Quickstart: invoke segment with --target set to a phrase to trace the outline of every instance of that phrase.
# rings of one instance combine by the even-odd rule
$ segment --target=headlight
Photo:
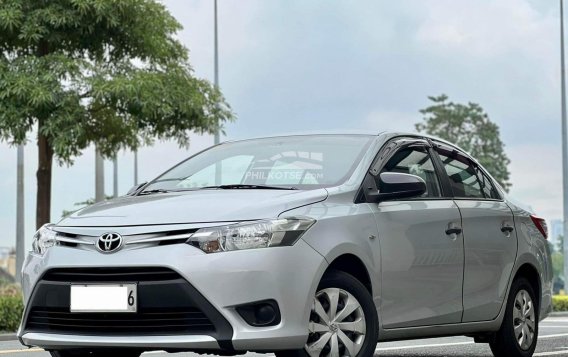
[[[32,248],[33,252],[40,255],[44,255],[47,250],[56,244],[57,233],[49,228],[53,225],[51,224],[46,224],[39,229],[36,233],[33,238]]]
[[[263,220],[209,228],[200,229],[189,238],[187,243],[196,247],[208,253],[248,249],[263,248],[279,246],[292,246],[316,221],[308,218],[281,218],[283,219]]]

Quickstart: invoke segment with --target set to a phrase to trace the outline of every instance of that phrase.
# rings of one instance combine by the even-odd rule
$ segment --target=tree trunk
[[[38,159],[37,182],[36,220],[36,228],[38,229],[43,225],[50,222],[51,218],[51,191],[52,171],[53,149],[47,137],[42,134],[42,126],[43,118],[38,118]],[[37,54],[38,57],[42,57],[49,54],[49,44],[43,39],[38,43]]]
[[[36,222],[37,230],[43,225],[50,222],[51,208],[51,186],[52,172],[53,150],[49,141],[39,130],[38,137],[38,159],[37,182]]]

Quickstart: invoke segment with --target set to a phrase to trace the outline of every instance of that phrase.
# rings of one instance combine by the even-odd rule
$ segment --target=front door
[[[431,150],[426,142],[424,145],[413,145],[400,148],[387,161],[380,172],[399,172],[419,176],[424,179],[427,185],[427,192],[420,198],[382,202],[378,204],[371,204],[374,210],[379,231],[381,256],[382,278],[380,315],[384,328],[395,328],[456,323],[460,322],[463,310],[462,299],[463,267],[464,263],[463,238],[460,232],[461,220],[458,208],[453,199],[443,197],[439,179],[431,157]]]

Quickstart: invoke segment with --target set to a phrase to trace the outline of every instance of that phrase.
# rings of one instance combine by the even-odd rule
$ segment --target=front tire
[[[506,309],[507,308],[501,328],[496,334],[494,339],[490,343],[491,349],[495,357],[531,357],[535,350],[538,337],[538,326],[539,322],[538,313],[538,306],[533,287],[525,278],[518,278],[513,282]]]
[[[292,351],[282,351],[276,352],[276,357],[317,357],[321,356],[340,357],[370,357],[374,355],[378,337],[378,320],[376,308],[371,295],[365,286],[358,280],[351,275],[340,271],[330,271],[324,277],[318,287],[311,312],[309,324],[309,337],[304,349]]]

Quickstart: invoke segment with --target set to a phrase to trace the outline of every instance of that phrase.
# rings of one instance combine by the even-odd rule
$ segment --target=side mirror
[[[374,201],[379,202],[387,200],[409,198],[420,196],[426,192],[426,184],[424,180],[417,176],[409,174],[388,172],[384,172],[379,175],[379,191],[373,198]]]
[[[143,182],[143,183],[133,186],[127,193],[126,195],[129,196],[131,196],[138,192],[138,190],[147,184],[147,182]]]

